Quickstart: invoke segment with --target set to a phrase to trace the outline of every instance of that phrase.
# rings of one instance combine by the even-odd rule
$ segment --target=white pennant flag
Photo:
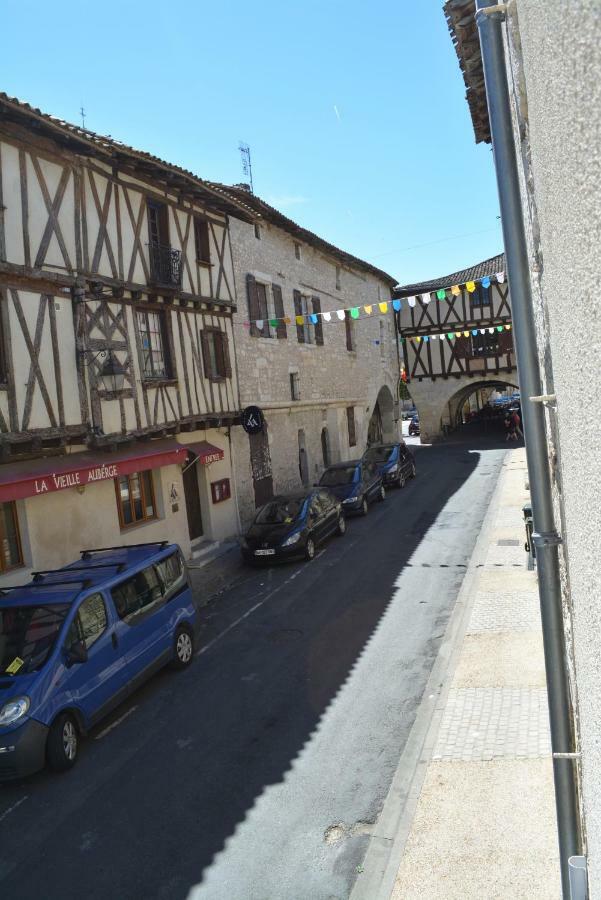
[[[488,330],[489,333],[492,334],[495,332],[495,328],[493,327],[489,327]]]
[[[496,273],[496,278],[498,282],[499,283],[503,283],[505,280],[505,273],[506,272],[503,271]]]
[[[264,325],[264,321],[261,319],[255,321],[255,325],[258,330],[262,330]]]
[[[345,310],[337,310],[337,316],[340,321],[341,319],[341,321],[345,319]]]
[[[413,308],[416,304],[416,296],[412,296],[407,298],[408,305]]]
[[[331,320],[331,313],[329,312],[324,312],[322,315],[323,320],[327,322],[330,322]]]
[[[486,330],[487,329],[481,328],[480,330],[480,334],[485,334]]]
[[[430,300],[431,300],[431,296],[429,292],[425,292],[427,293],[422,293],[422,295],[421,296],[424,304],[429,304]]]

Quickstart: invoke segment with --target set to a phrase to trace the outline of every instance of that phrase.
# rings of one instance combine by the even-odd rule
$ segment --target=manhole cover
[[[294,629],[280,629],[270,632],[267,636],[270,641],[277,643],[282,643],[299,638],[303,634],[302,630]]]
[[[516,539],[501,539],[497,542],[499,546],[519,546],[521,542]]]

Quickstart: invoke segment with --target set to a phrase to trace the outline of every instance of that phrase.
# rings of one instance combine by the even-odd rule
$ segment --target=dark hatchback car
[[[416,476],[416,467],[414,457],[403,441],[395,443],[376,445],[369,448],[364,455],[364,461],[375,463],[383,479],[386,486],[403,487],[408,479]]]
[[[416,435],[414,436],[420,435],[420,423],[419,416],[415,415],[412,419],[409,425],[409,435],[411,436]]]
[[[383,501],[386,495],[382,477],[375,463],[363,460],[355,460],[338,463],[329,467],[324,471],[320,480],[320,486],[329,489],[342,504],[344,512],[358,512],[363,515],[367,515],[369,504],[376,500]]]
[[[333,534],[345,535],[346,523],[341,503],[328,490],[317,489],[288,496],[277,496],[260,508],[241,545],[242,555],[245,561],[252,564],[284,560],[300,556],[309,560],[313,559],[317,545]]]

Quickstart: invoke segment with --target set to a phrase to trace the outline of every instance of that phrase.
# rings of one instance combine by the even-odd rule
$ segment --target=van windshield
[[[53,649],[69,608],[69,604],[54,604],[50,606],[0,606],[0,676],[14,676],[36,672],[45,664]]]

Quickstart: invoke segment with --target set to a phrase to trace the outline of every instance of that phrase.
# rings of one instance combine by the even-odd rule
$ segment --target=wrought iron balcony
[[[155,284],[163,286],[176,287],[180,287],[182,279],[181,264],[181,251],[173,249],[169,246],[160,244],[156,242],[149,243],[150,265],[150,271],[151,281]]]

